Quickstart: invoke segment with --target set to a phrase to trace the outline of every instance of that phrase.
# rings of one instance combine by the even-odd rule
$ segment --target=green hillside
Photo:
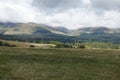
[[[11,23],[7,22],[9,23],[0,23],[0,39],[16,40],[29,41],[36,41],[38,42],[39,40],[52,41],[50,40],[57,41],[68,43],[67,42],[69,43],[74,42],[89,42],[87,41],[91,42],[95,41],[102,42],[108,42],[118,44],[120,44],[120,28],[109,28],[101,26],[102,27],[87,27],[74,30],[69,30],[63,27],[53,27],[42,24],[32,23],[33,22],[27,23]]]
[[[63,34],[65,33],[61,31],[60,32],[58,28],[49,27],[49,26],[41,24],[34,23],[30,22],[31,23],[0,23],[0,33],[7,35],[28,35],[37,34],[35,33],[44,34],[42,33],[47,34],[49,33],[50,34],[54,33],[52,34]]]

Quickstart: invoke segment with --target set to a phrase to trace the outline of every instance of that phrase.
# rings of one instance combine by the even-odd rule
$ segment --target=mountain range
[[[95,27],[87,27],[81,28],[74,30],[70,30],[63,27],[52,27],[44,24],[40,24],[31,22],[27,23],[17,23],[5,22],[7,23],[0,22],[0,37],[1,39],[5,39],[22,40],[38,40],[36,41],[41,40],[52,40],[64,42],[74,42],[78,41],[82,42],[89,41],[96,41],[107,42],[120,44],[120,28],[108,28],[103,26]]]

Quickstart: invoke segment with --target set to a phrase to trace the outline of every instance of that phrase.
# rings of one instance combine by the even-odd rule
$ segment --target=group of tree
[[[105,42],[77,42],[72,44],[75,46],[79,46],[79,47],[84,45],[86,48],[92,49],[96,48],[103,49],[120,49],[120,45],[118,44],[109,43]]]
[[[0,46],[12,47],[18,47],[16,45],[12,45],[6,42],[0,41]]]
[[[84,44],[88,46],[88,48],[94,48],[107,49],[120,49],[120,45],[118,44],[109,43],[105,42],[85,42]]]
[[[75,48],[86,49],[84,48],[91,49],[96,49],[94,48],[99,49],[120,49],[120,45],[118,44],[109,43],[105,42],[79,42],[69,43],[65,43],[56,41],[52,41],[49,43],[54,44],[57,46],[54,48]]]
[[[86,47],[84,46],[86,45],[82,44],[78,46],[76,46],[71,43],[66,43],[55,41],[51,41],[48,43],[53,44],[57,45],[54,47],[56,48],[79,48],[84,49]]]

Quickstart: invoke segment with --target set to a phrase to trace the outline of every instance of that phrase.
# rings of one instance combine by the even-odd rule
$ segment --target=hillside
[[[108,28],[103,26],[97,27],[87,27],[74,30],[69,30],[63,27],[53,27],[42,24],[34,23],[33,22],[27,23],[13,23],[7,22],[9,23],[4,23],[0,22],[0,37],[1,39],[20,40],[27,41],[31,41],[36,40],[34,41],[43,40],[51,40],[63,42],[68,42],[83,41],[81,42],[88,41],[95,41],[106,42],[110,42],[120,44],[120,28]]]
[[[90,27],[80,28],[76,30],[72,30],[71,32],[73,35],[77,35],[78,36],[82,34],[112,34],[117,33],[115,34],[120,34],[120,28],[109,28],[102,26],[98,27]]]
[[[45,48],[43,49],[50,48],[54,48],[56,46],[53,44],[39,44],[33,43],[23,42],[15,41],[1,40],[0,38],[0,42],[4,43],[5,45],[6,43],[11,46],[8,47],[13,47],[24,48],[28,48],[32,47],[37,48]],[[7,47],[5,46],[0,46],[1,47]]]
[[[83,41],[81,40],[86,41],[92,41],[107,42],[120,44],[120,28],[114,28],[100,27],[93,27],[95,28],[91,27],[86,27],[88,28],[81,28],[77,30],[72,31],[73,34],[76,35],[75,39],[78,40]]]
[[[48,25],[34,23],[30,22],[31,23],[13,23],[7,22],[9,23],[0,23],[0,32],[1,34],[10,35],[25,35],[40,34],[42,35],[45,34],[43,35],[48,34],[63,34],[63,36],[65,32],[66,33],[63,29],[63,32],[61,28],[55,28],[47,26]]]

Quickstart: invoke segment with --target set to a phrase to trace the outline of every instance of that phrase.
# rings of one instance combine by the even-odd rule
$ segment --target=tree
[[[0,42],[0,46],[3,46],[3,42],[1,40]]]
[[[36,47],[34,45],[30,45],[30,47]]]

